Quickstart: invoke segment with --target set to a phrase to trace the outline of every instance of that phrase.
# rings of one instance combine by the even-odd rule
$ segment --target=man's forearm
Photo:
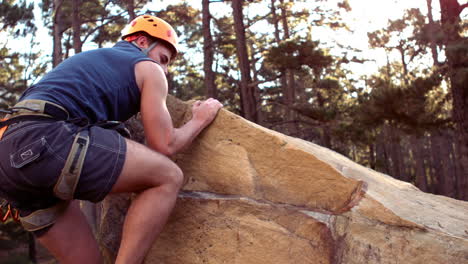
[[[170,155],[177,153],[181,150],[189,146],[192,142],[201,132],[206,126],[202,121],[192,119],[183,126],[179,128],[175,128],[173,137],[169,145],[169,149]]]

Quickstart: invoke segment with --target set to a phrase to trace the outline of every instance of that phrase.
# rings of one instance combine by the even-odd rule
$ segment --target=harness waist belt
[[[0,128],[7,129],[3,127],[22,121],[31,121],[44,119],[49,118],[60,120],[67,120],[69,116],[68,112],[62,107],[56,104],[49,102],[41,100],[25,100],[18,103],[14,106],[2,112],[8,113],[2,121],[0,121]]]
[[[26,100],[19,102],[15,105],[3,112],[5,112],[9,114],[5,117],[9,120],[21,116],[42,116],[56,119],[61,120],[68,120],[69,116],[68,112],[61,106],[53,103],[42,100],[37,100],[33,99],[31,100]]]
[[[26,100],[19,102],[14,106],[6,110],[2,110],[2,112],[8,113],[4,119],[0,120],[0,139],[1,139],[8,126],[22,121],[33,121],[47,119],[67,120],[69,116],[68,112],[62,107],[56,104],[41,100],[37,100],[33,99],[31,100]]]

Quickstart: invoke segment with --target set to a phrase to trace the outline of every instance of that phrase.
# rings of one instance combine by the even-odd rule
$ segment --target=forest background
[[[423,191],[468,201],[468,79],[468,3],[463,0],[413,0],[416,4],[414,8],[402,9],[381,28],[374,29],[370,23],[362,23],[366,16],[350,18],[349,14],[357,8],[364,14],[373,1],[335,0],[296,1],[292,0],[172,1],[124,0],[58,0],[24,1],[2,0],[0,8],[0,109],[13,104],[22,92],[60,62],[76,53],[95,48],[109,47],[119,40],[121,30],[133,18],[142,14],[151,14],[161,17],[174,26],[180,38],[182,53],[170,68],[168,78],[170,93],[183,100],[213,97],[219,99],[227,109],[265,127],[330,148],[365,166],[413,184]],[[35,38],[38,31],[48,34],[47,40]],[[398,5],[401,1],[394,0],[390,5]],[[367,34],[356,38],[358,32]]]

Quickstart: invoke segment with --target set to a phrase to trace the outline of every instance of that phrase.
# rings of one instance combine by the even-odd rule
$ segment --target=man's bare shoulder
[[[153,61],[145,60],[146,61],[141,61],[135,64],[135,79],[140,91],[143,89],[145,81],[147,84],[148,82],[155,83],[162,81],[165,81],[165,76],[162,67]]]

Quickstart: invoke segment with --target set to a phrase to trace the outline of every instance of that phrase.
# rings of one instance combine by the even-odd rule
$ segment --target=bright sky
[[[351,27],[354,31],[352,34],[344,32],[337,32],[323,31],[319,28],[313,29],[313,36],[319,36],[320,41],[327,42],[332,39],[342,43],[345,41],[351,46],[364,50],[368,50],[368,45],[367,32],[374,31],[385,27],[389,19],[401,18],[405,9],[414,8],[420,8],[423,14],[427,14],[426,0],[349,0],[352,11],[346,15],[345,20]],[[365,65],[356,65],[356,71],[363,73],[375,72],[378,66],[386,63],[386,55],[383,50],[370,50],[365,53],[372,59],[376,59],[376,63],[368,63]],[[36,5],[35,15],[38,18],[36,23],[39,28],[35,38],[40,44],[40,48],[46,52],[50,52],[52,45],[52,38],[48,33],[48,29],[41,27],[40,10]],[[153,0],[147,7],[151,10],[158,10],[167,5],[183,1],[173,0],[158,0],[160,1]],[[23,51],[27,50],[28,41],[23,40],[18,43],[14,41],[9,41],[9,46],[13,48],[18,47]],[[216,8],[216,5],[226,7],[226,4],[218,3],[212,3],[211,11],[222,10],[231,11],[227,8]],[[325,4],[336,6],[336,0],[330,0],[322,3]],[[197,7],[201,9],[201,1],[189,1]],[[95,46],[89,45],[84,45],[83,50],[95,48]],[[271,2],[264,0],[266,10]],[[433,1],[434,7],[437,7],[438,1]],[[433,11],[434,16],[438,16],[438,12]],[[302,5],[307,8],[309,4],[303,3]],[[253,10],[243,10],[246,12],[253,12]]]

